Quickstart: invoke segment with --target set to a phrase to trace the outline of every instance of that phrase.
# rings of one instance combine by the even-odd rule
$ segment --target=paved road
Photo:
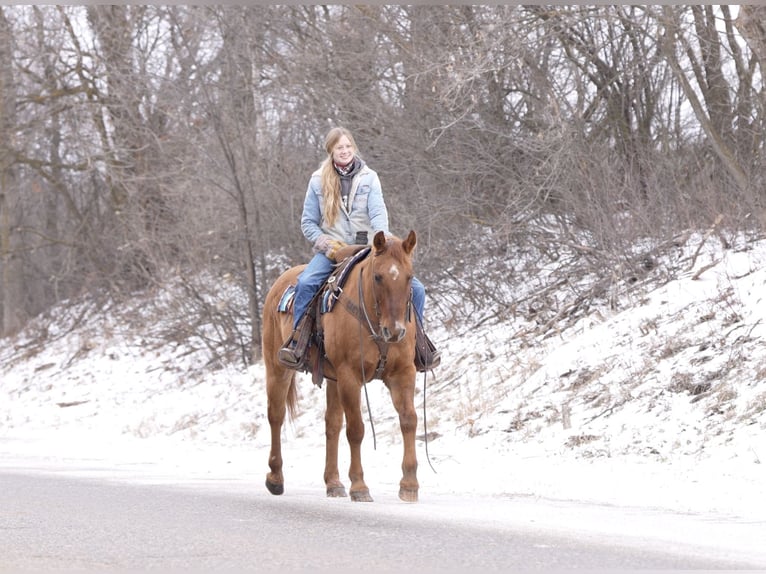
[[[304,495],[273,497],[262,488],[230,492],[199,488],[127,484],[122,482],[0,470],[0,572],[218,571],[262,572],[320,570],[372,572],[493,571],[576,568],[595,569],[736,569],[744,565],[725,561],[696,559],[667,552],[599,544],[594,541],[505,528],[428,520],[405,511],[415,506],[401,503],[402,512],[378,512],[375,505]]]

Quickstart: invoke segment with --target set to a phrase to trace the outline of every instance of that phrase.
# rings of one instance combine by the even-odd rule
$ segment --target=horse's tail
[[[296,374],[294,371],[290,379],[288,391],[286,399],[286,404],[288,416],[291,421],[294,420],[297,414],[297,400],[298,398],[297,393]]]

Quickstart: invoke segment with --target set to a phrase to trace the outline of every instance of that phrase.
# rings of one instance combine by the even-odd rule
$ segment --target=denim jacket
[[[349,244],[354,243],[357,232],[362,231],[367,232],[368,243],[372,243],[374,235],[378,230],[389,234],[388,212],[383,198],[381,185],[377,173],[365,164],[353,180],[348,200],[349,210],[342,202],[334,225],[330,226],[324,215],[324,199],[321,187],[321,170],[315,171],[311,176],[305,198],[301,220],[301,229],[306,239],[312,243],[315,251],[324,251],[323,246],[329,237]]]

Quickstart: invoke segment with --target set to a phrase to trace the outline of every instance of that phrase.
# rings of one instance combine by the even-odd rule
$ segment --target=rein
[[[426,458],[431,469],[436,475],[436,471],[431,461],[428,446],[429,441],[428,441],[427,418],[426,404],[427,372],[423,371],[423,413],[424,435],[424,442],[425,448]],[[432,379],[433,377],[433,371],[432,373]]]
[[[365,398],[373,439],[373,449],[376,450],[377,446],[377,440],[371,408],[369,396],[367,389],[367,378],[365,374],[364,361],[363,335],[362,331],[363,319],[366,321],[366,325],[379,350],[379,359],[375,373],[372,378],[377,378],[381,377],[387,361],[387,356],[388,344],[383,341],[379,333],[376,333],[369,318],[364,301],[363,284],[363,273],[364,267],[360,267],[360,275],[358,283],[358,293],[359,307],[354,306],[353,302],[345,298],[347,308],[359,318],[360,365],[362,382],[364,390]],[[374,282],[373,284],[373,297],[375,306],[376,316],[380,316],[379,304],[374,292]],[[356,307],[356,312],[352,311],[352,306]],[[371,263],[375,255],[371,254]]]

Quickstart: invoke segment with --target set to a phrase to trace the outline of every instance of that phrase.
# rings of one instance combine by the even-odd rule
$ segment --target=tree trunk
[[[760,5],[741,5],[736,21],[737,27],[750,48],[758,59],[762,68],[766,67],[766,6]]]
[[[10,335],[19,330],[23,325],[24,318],[22,264],[17,246],[16,223],[18,199],[18,184],[13,146],[16,120],[15,99],[12,63],[13,52],[10,29],[2,8],[0,6],[0,268],[2,272],[0,279],[0,298],[2,302],[2,326],[1,335]]]
[[[670,7],[663,6],[664,23],[671,35],[676,41],[666,43],[665,48],[666,57],[700,125],[707,136],[714,151],[736,183],[742,192],[750,189],[749,178],[738,162],[724,135],[711,117],[706,112],[691,83],[682,69],[675,52],[676,46],[682,46],[687,44],[682,37],[682,33]],[[705,94],[705,86],[699,87]]]

